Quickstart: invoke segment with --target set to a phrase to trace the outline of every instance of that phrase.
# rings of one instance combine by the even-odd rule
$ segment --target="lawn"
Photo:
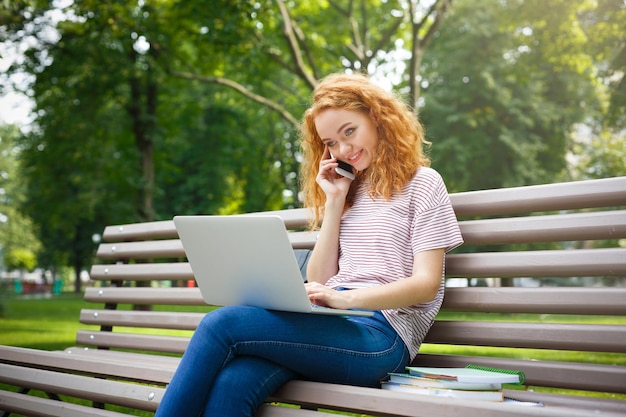
[[[0,344],[34,348],[46,350],[60,350],[75,344],[75,336],[78,329],[88,329],[89,326],[81,325],[78,321],[81,309],[88,306],[83,300],[83,296],[68,293],[46,297],[41,295],[25,296],[4,296],[0,298]]]

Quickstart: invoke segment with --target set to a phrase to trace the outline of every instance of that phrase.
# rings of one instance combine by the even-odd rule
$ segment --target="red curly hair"
[[[315,215],[310,228],[315,228],[323,215],[323,210],[326,197],[322,190],[316,182],[320,161],[324,152],[324,145],[315,127],[315,118],[326,109],[339,109],[357,111],[369,115],[377,129],[379,140],[376,151],[376,157],[365,171],[357,173],[357,177],[352,183],[346,202],[346,209],[352,205],[355,191],[359,184],[365,181],[369,184],[369,196],[389,199],[412,179],[420,166],[430,166],[430,159],[425,155],[423,147],[430,143],[425,140],[423,128],[417,116],[401,98],[373,84],[367,76],[360,74],[335,74],[325,78],[317,85],[312,94],[312,105],[304,112],[304,119],[301,125],[301,145],[304,157],[301,169],[301,187],[305,197],[304,206],[312,209]]]

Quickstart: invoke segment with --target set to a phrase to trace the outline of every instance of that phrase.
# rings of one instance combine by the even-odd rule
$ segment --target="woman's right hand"
[[[320,186],[326,195],[328,200],[339,199],[337,200],[345,201],[352,180],[337,174],[335,170],[338,166],[337,160],[331,156],[329,149],[325,146],[325,150],[319,165],[319,169],[316,181]]]

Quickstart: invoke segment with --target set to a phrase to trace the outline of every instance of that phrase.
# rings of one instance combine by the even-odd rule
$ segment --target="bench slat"
[[[113,225],[105,227],[103,234],[103,240],[106,242],[113,242],[143,240],[174,239],[178,236],[173,220],[166,220],[131,224]],[[287,229],[302,229],[307,227],[311,212],[306,209],[301,208],[299,209],[294,209],[243,214],[245,216],[278,216],[283,220]]]
[[[66,349],[63,351],[74,356],[81,356],[90,360],[105,361],[112,361],[116,363],[128,363],[145,366],[157,366],[162,369],[165,369],[173,373],[179,363],[180,359],[179,355],[170,356],[145,353],[88,348],[75,346]],[[170,380],[159,379],[161,374],[153,374],[141,381],[155,384],[164,385]]]
[[[550,287],[531,288],[521,287],[473,287],[471,288],[446,288],[442,310],[473,312],[514,313],[563,314],[596,315],[626,315],[626,288],[618,287]]]
[[[128,415],[116,412],[72,404],[49,399],[26,395],[8,391],[2,391],[2,395],[0,398],[0,408],[1,410],[31,417],[57,417],[61,416],[66,417],[128,417]]]
[[[100,259],[107,260],[140,259],[163,258],[185,258],[185,253],[182,244],[179,239],[168,239],[166,240],[131,242],[105,243],[100,244],[96,254]]]
[[[626,248],[610,248],[604,249],[548,250],[542,250],[522,252],[496,252],[457,254],[446,255],[446,277],[474,277],[478,278],[497,277],[574,277],[597,276],[626,276]]]
[[[120,288],[112,287],[100,288],[90,287],[85,290],[85,295],[84,299],[88,302],[130,304],[152,304],[175,305],[207,305],[202,298],[198,288]]]
[[[481,346],[497,346],[502,347],[548,349],[578,351],[626,353],[626,326],[603,325],[546,324],[536,323],[477,322],[436,321],[425,339],[426,343]],[[77,339],[78,343],[94,346],[177,353],[183,353],[190,338],[184,337],[91,331],[78,331]]]
[[[165,391],[163,388],[151,387],[92,378],[68,374],[62,374],[43,370],[0,364],[0,381],[8,384],[95,401],[149,411],[155,411]],[[3,392],[0,402],[3,411],[27,414],[31,416],[47,416],[116,417],[127,416],[125,414],[88,407],[10,392]],[[332,417],[337,415],[327,413],[266,405],[262,405],[255,415],[261,417]]]
[[[454,253],[446,256],[446,276],[451,277],[474,277],[478,278],[493,277],[538,277],[609,276],[626,276],[626,264],[622,261],[626,255],[626,248],[607,248],[601,249],[554,250],[543,250],[519,252]],[[171,266],[167,264],[135,264],[133,265],[95,265],[92,270],[94,279],[129,279],[146,280],[150,278],[155,280],[174,279],[191,279],[190,266]],[[124,257],[133,253],[142,260],[156,253],[151,250],[160,245],[157,253],[173,255],[171,251],[173,241],[160,241],[151,245],[133,244],[137,250],[125,249]],[[143,253],[139,257],[138,252]]]
[[[103,326],[114,326],[141,327],[180,330],[194,330],[204,315],[204,313],[166,312],[133,311],[117,310],[106,310],[82,309],[80,316],[80,322],[84,324],[91,324]]]
[[[0,364],[0,382],[62,395],[66,395],[98,402],[114,404],[121,406],[151,411],[155,411],[165,390],[162,388],[133,384],[63,373],[6,364]]]
[[[526,385],[550,387],[559,387],[564,389],[583,390],[593,390],[599,392],[608,392],[622,394],[626,393],[626,370],[625,366],[533,360],[492,357],[466,356],[460,355],[446,355],[419,353],[411,364],[415,366],[444,367],[464,367],[470,364],[492,367],[502,369],[521,370],[526,374]]]
[[[318,411],[283,407],[285,406],[263,404],[255,413],[255,417],[337,417],[337,414],[332,414]]]
[[[82,373],[102,377],[108,377],[139,382],[149,382],[165,384],[170,380],[178,363],[178,358],[160,356],[151,363],[143,363],[139,361],[127,361],[122,357],[108,356],[106,361],[87,353],[90,352],[84,348],[76,348],[65,351],[45,351],[34,349],[5,346],[0,346],[0,362],[5,363],[52,370],[59,370]]]
[[[508,244],[513,243],[554,242],[589,240],[617,239],[626,237],[626,210],[616,210],[608,212],[575,213],[569,214],[537,216],[515,218],[479,220],[469,220],[460,222],[461,231],[466,245]]]
[[[168,336],[143,334],[121,333],[104,331],[100,332],[98,331],[78,330],[76,339],[77,343],[97,347],[107,347],[123,349],[129,349],[145,351],[172,353],[182,354],[185,350],[191,338],[185,337]]]
[[[545,211],[554,211],[601,207],[614,207],[626,205],[626,176],[620,177],[581,181],[487,190],[463,192],[450,195],[451,201],[457,216],[470,216],[515,214]]]
[[[506,313],[567,314],[588,315],[613,315],[626,314],[626,288],[574,288],[552,287],[538,288],[508,287],[478,287],[474,288],[447,288],[442,311],[456,311]],[[114,310],[82,309],[80,319],[80,323],[110,326],[147,327],[187,330],[194,330],[205,313],[162,312]],[[125,293],[129,292],[158,295],[166,289],[126,288],[109,288],[109,292]],[[128,299],[123,300],[117,297],[107,297],[105,302],[128,303]],[[145,298],[134,295],[131,302],[140,304]],[[203,304],[198,293],[198,304]],[[199,293],[195,288],[192,292]],[[176,296],[172,290],[172,297]]]
[[[524,417],[540,416],[563,417],[589,417],[589,410],[560,407],[556,406],[544,407],[529,407],[512,404],[481,401],[457,400],[450,398],[431,396],[416,396],[411,394],[381,390],[372,395],[371,389],[352,386],[319,383],[304,381],[290,381],[282,387],[270,398],[277,400],[290,400],[299,404],[316,406],[378,416],[459,417]],[[613,417],[622,416],[624,413],[598,412],[597,416]]]
[[[626,288],[554,287],[529,288],[523,287],[469,287],[467,288],[447,288],[442,308],[446,310],[455,311],[508,313],[567,314],[596,315],[626,315]],[[85,301],[99,303],[136,304],[191,305],[205,305],[198,288],[120,288],[112,287],[100,288],[90,287],[85,290]]]
[[[98,258],[105,260],[121,260],[134,259],[139,260],[161,258],[185,258],[186,254],[179,239],[166,239],[164,240],[148,241],[126,242],[104,243],[100,244],[97,251]],[[317,233],[303,232],[293,232],[288,234],[293,249],[309,249],[314,246],[316,239]]]
[[[610,325],[559,324],[545,323],[495,322],[445,321],[436,321],[427,335],[425,342],[443,344],[524,348],[548,349],[578,351],[626,353],[626,326]]]
[[[461,231],[465,240],[465,245],[474,245],[541,242],[553,242],[587,240],[614,239],[626,237],[626,210],[618,210],[610,212],[577,213],[558,215],[524,217],[512,219],[469,220],[460,222]],[[97,256],[103,259],[142,259],[162,257],[168,258],[185,257],[185,253],[179,240],[174,238],[157,241],[143,242],[126,242],[104,243],[99,246]],[[289,234],[293,249],[310,249],[314,246],[318,232],[293,232]]]
[[[617,413],[624,413],[624,401],[604,398],[585,397],[576,395],[556,394],[552,394],[534,391],[520,390],[512,390],[504,389],[505,396],[521,401],[539,402],[549,406],[555,405],[578,409],[587,409],[594,413],[600,409]]]
[[[191,268],[188,262],[179,262],[177,263],[153,263],[131,264],[110,264],[112,265],[101,264],[93,265],[90,272],[90,278],[93,280],[100,280],[104,281],[115,280],[145,281],[150,280],[193,280],[194,276]]]

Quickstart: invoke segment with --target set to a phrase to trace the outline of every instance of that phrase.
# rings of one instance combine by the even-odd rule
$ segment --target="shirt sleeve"
[[[447,190],[443,181],[439,175],[432,181],[421,181],[421,187],[427,186],[431,187],[430,192],[420,193],[423,197],[425,193],[429,198],[424,199],[427,203],[425,206],[421,205],[413,220],[412,229],[411,245],[414,253],[435,249],[443,248],[448,252],[461,245],[463,240],[455,213],[451,204]]]

